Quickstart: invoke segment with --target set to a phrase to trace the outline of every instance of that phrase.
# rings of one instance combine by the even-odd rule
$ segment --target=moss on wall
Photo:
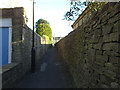
[[[96,13],[86,24],[80,27],[79,27],[74,31],[64,38],[58,43],[57,44],[58,51],[66,62],[67,62],[70,71],[74,79],[76,87],[81,88],[85,88],[89,87],[94,88],[105,88],[109,87],[114,88],[114,87],[118,88],[120,85],[120,76],[119,78],[120,70],[120,54],[119,50],[120,44],[120,33],[118,29],[118,22],[120,25],[120,16],[119,18],[120,13],[120,9],[118,9],[120,6],[120,2],[119,2],[115,4],[112,3],[106,4],[110,6],[112,5],[113,8],[108,8],[108,6],[106,10],[104,6],[104,8]],[[102,13],[102,11],[103,9],[104,13]]]

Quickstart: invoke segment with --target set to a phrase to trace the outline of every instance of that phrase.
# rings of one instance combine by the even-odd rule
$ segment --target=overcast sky
[[[53,36],[60,36],[64,37],[65,36],[70,32],[72,31],[71,24],[74,22],[69,22],[65,20],[61,20],[64,18],[65,11],[66,12],[69,10],[70,6],[70,2],[67,0],[35,0],[36,4],[35,2],[35,23],[38,19],[42,19],[40,18],[47,20],[49,22],[53,32]]]

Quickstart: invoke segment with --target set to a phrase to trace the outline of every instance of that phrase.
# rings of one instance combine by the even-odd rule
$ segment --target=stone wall
[[[13,87],[16,82],[17,81],[21,79],[24,75],[30,72],[31,68],[31,57],[32,41],[32,30],[28,27],[27,27],[25,23],[25,19],[24,8],[20,7],[22,8],[16,8],[2,9],[2,18],[12,18],[12,62],[10,64],[2,66],[2,87],[4,88],[8,88]],[[41,44],[41,38],[36,32],[35,35],[35,45],[34,43],[36,51],[35,54],[36,58],[35,56],[36,67],[35,67],[37,71],[40,67],[41,59],[44,55],[50,45],[45,45]]]
[[[64,38],[58,43],[56,45],[58,49],[58,51],[61,55],[64,60],[65,60],[69,67],[69,69],[74,79],[76,87],[81,88],[116,88],[120,87],[120,29],[120,2],[116,3],[109,3],[106,5],[100,10],[92,15],[93,17],[85,24],[79,27]]]

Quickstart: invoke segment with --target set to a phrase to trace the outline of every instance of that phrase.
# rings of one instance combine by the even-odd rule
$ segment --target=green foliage
[[[39,19],[36,23],[36,27],[40,24],[44,24],[42,23],[46,24],[50,24],[49,23],[48,21],[43,19]]]
[[[89,2],[87,5],[87,7],[88,5],[91,10],[91,12],[98,11],[100,8],[101,10],[102,5],[106,3],[104,2]]]
[[[51,41],[47,35],[43,35],[41,40],[41,44],[52,44],[53,42],[52,38]]]
[[[49,27],[49,22],[47,22],[47,21],[43,19],[39,19],[36,23],[36,32],[42,37],[44,35],[45,35],[49,37],[49,40],[52,40],[52,30],[50,26]]]
[[[75,21],[75,20],[80,14],[80,12],[83,12],[86,7],[87,6],[83,3],[78,1],[71,1],[70,6],[71,4],[70,9],[70,10],[66,12],[65,16],[64,14],[64,19],[70,21]]]
[[[86,1],[88,2],[81,2],[81,0],[71,0],[70,6],[71,4],[70,9],[70,10],[66,12],[66,14],[64,16],[64,20],[71,21],[75,21],[75,19],[79,16],[81,12],[83,12],[86,7],[88,7],[92,10],[90,11],[93,12],[99,10],[104,3],[105,5],[105,2],[92,2],[91,0],[91,2],[88,0]]]

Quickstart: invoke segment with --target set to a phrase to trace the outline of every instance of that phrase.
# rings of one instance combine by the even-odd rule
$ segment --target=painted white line
[[[41,66],[40,71],[43,72],[45,71],[47,64],[48,63],[43,63]]]

